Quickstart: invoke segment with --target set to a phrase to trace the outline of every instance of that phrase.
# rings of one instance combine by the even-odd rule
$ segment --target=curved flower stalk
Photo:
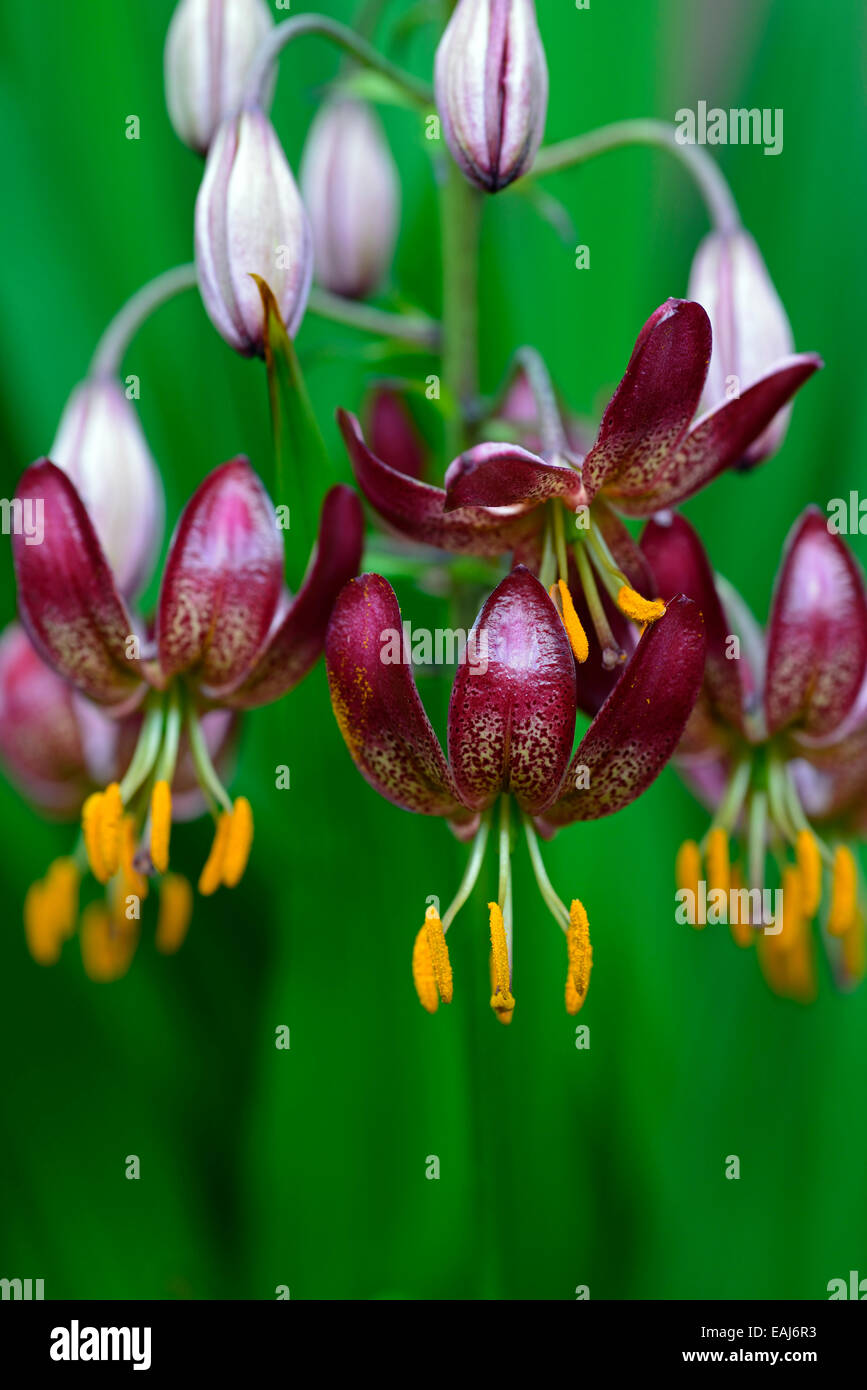
[[[340,96],[325,103],[316,114],[307,137],[300,167],[301,193],[311,222],[316,282],[328,292],[351,299],[362,299],[378,288],[390,269],[398,229],[400,190],[397,169],[378,118],[366,103]]]
[[[165,889],[173,809],[172,787],[179,770],[190,769],[216,823],[214,844],[199,879],[199,892],[208,896],[221,885],[236,886],[244,872],[252,841],[252,812],[247,798],[230,799],[210,753],[205,723],[213,713],[241,711],[278,699],[302,679],[322,651],[326,625],[336,593],[359,566],[362,542],[362,511],[353,491],[341,484],[330,491],[323,504],[318,547],[301,589],[294,599],[283,589],[283,549],[274,509],[250,463],[239,457],[209,473],[182,513],[165,563],[154,630],[142,628],[127,610],[85,507],[69,478],[48,459],[34,464],[22,476],[17,495],[23,501],[41,499],[46,520],[43,544],[30,547],[16,534],[14,556],[21,618],[38,653],[75,690],[117,720],[136,715],[140,727],[123,776],[87,798],[81,813],[88,867],[99,882],[125,888],[160,873]]]
[[[816,992],[816,964],[811,922],[819,920],[840,984],[854,983],[864,975],[865,893],[853,847],[853,836],[864,832],[863,810],[867,793],[867,596],[862,575],[842,538],[828,531],[827,520],[815,507],[803,513],[789,536],[777,580],[766,634],[762,636],[739,597],[714,578],[697,533],[679,516],[649,522],[641,544],[663,595],[681,588],[700,604],[707,626],[707,661],[703,689],[676,756],[678,770],[714,815],[702,842],[688,841],[677,855],[678,888],[697,894],[704,862],[709,891],[722,890],[727,907],[737,902],[739,922],[731,921],[734,938],[744,947],[757,940],[763,972],[776,992],[807,1002]],[[782,897],[773,921],[764,892],[775,879],[768,866],[775,861]]]
[[[546,587],[554,585],[578,662],[588,660],[591,636],[608,670],[622,662],[626,654],[611,617],[611,601],[628,620],[642,625],[660,616],[664,606],[654,596],[652,576],[619,516],[645,517],[686,500],[738,461],[797,389],[823,364],[814,353],[781,360],[745,392],[695,419],[711,354],[711,328],[705,309],[691,301],[667,300],[643,326],[623,378],[605,412],[595,441],[583,458],[572,453],[555,406],[550,402],[541,426],[546,448],[540,455],[514,445],[487,442],[474,446],[449,464],[443,490],[418,481],[384,463],[366,446],[356,419],[342,411],[338,418],[359,486],[386,523],[410,539],[450,550],[491,556],[511,551],[538,572]]]
[[[632,802],[656,778],[680,738],[700,688],[706,644],[698,606],[679,597],[640,642],[629,667],[572,755],[576,712],[576,667],[564,629],[544,588],[525,567],[517,567],[499,584],[480,611],[454,682],[448,718],[448,761],[443,753],[420,700],[402,634],[401,613],[393,590],[383,577],[370,573],[348,583],[337,601],[326,637],[326,665],[335,715],[350,754],[364,777],[382,796],[405,809],[446,819],[460,839],[471,842],[466,874],[445,914],[429,906],[413,952],[413,975],[422,1005],[430,1012],[453,997],[446,934],[477,881],[496,808],[499,873],[498,897],[489,904],[492,988],[491,1005],[501,1022],[510,1022],[515,1005],[512,983],[513,910],[510,863],[512,802],[521,816],[542,898],[566,936],[569,961],[565,1005],[574,1014],[584,1003],[592,960],[587,913],[577,897],[567,909],[547,879],[536,834],[550,835],[567,823],[609,815]]]
[[[266,0],[180,0],[172,17],[167,34],[164,59],[166,102],[172,126],[180,139],[197,153],[205,155],[221,122],[235,114],[240,105],[254,55],[261,42],[274,26]]]

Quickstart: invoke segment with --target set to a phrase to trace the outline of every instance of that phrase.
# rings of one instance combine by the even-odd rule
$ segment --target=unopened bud
[[[269,286],[290,337],[295,334],[303,318],[312,276],[313,255],[310,225],[295,181],[272,124],[259,108],[249,108],[222,124],[211,145],[196,203],[195,218],[195,254],[202,300],[212,321],[227,343],[244,356],[264,353],[264,314],[256,275]]]
[[[236,113],[241,104],[244,86],[256,48],[271,28],[273,21],[265,0],[180,0],[170,23],[165,46],[164,65],[166,100],[171,122],[180,139],[198,153],[205,155],[221,122]]]
[[[428,447],[411,413],[406,393],[398,387],[384,384],[376,387],[370,397],[366,407],[367,430],[366,435],[373,453],[390,467],[401,473],[421,480],[426,471]]]
[[[741,228],[728,232],[711,232],[700,244],[692,264],[688,295],[704,307],[711,321],[714,342],[702,405],[707,410],[735,395],[741,394],[780,360],[795,351],[790,323],[753,237]],[[750,467],[773,454],[783,442],[791,412],[791,404],[778,413],[761,436],[751,444],[741,463]]]
[[[397,231],[400,192],[397,171],[378,118],[366,104],[355,100],[339,99],[325,104],[315,117],[308,136],[301,165],[301,189],[312,227],[317,282],[325,289],[348,298],[362,298],[378,286],[390,268]]]
[[[87,509],[121,592],[132,596],[141,590],[149,578],[160,544],[164,513],[164,501],[158,470],[149,449],[136,412],[120,383],[112,377],[94,377],[78,385],[65,406],[49,458],[72,479]]]
[[[448,147],[467,178],[485,191],[497,192],[528,171],[535,157],[544,132],[548,97],[548,76],[546,60],[537,25],[533,0],[459,0],[437,50],[435,68],[436,101]]]

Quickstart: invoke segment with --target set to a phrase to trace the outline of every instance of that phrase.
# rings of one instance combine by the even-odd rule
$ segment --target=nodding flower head
[[[816,950],[811,924],[821,920],[838,983],[850,986],[864,975],[865,893],[854,850],[854,838],[863,832],[867,786],[867,596],[862,575],[842,538],[829,532],[827,518],[810,507],[792,529],[779,571],[767,630],[763,635],[737,593],[713,574],[697,534],[681,516],[649,522],[641,545],[663,595],[682,587],[702,608],[707,628],[707,661],[702,691],[675,757],[679,771],[713,815],[702,841],[687,841],[677,856],[676,877],[685,908],[696,901],[702,882],[717,921],[728,921],[738,945],[757,944],[764,975],[776,992],[805,1002],[813,998],[817,989]]]
[[[206,154],[219,125],[238,110],[256,47],[272,28],[273,22],[266,0],[180,0],[170,22],[165,46],[164,70],[167,107],[173,127],[181,140],[199,154]]]
[[[289,335],[294,337],[304,315],[313,271],[313,250],[310,223],[289,165],[269,118],[257,107],[252,107],[221,123],[209,151],[195,209],[195,255],[202,301],[214,326],[230,346],[242,355],[264,355],[265,321],[262,298],[255,276],[268,284]]]
[[[418,697],[395,594],[385,579],[370,573],[348,583],[335,605],[326,640],[326,665],[335,715],[350,754],[363,776],[383,797],[407,810],[444,818],[470,847],[466,871],[454,899],[444,913],[429,903],[413,952],[413,973],[420,1000],[430,1013],[452,997],[453,983],[445,936],[480,875],[489,836],[497,843],[498,889],[488,908],[492,990],[490,1003],[500,1021],[510,1023],[515,1004],[512,982],[513,907],[511,865],[513,815],[522,823],[541,896],[567,940],[566,1007],[576,1013],[586,994],[592,958],[587,913],[577,897],[567,909],[547,877],[537,840],[574,821],[595,819],[625,807],[655,779],[679,740],[700,686],[704,662],[704,630],[696,604],[678,598],[639,643],[624,676],[572,755],[577,703],[575,662],[561,619],[541,584],[525,567],[517,567],[499,584],[480,611],[455,678],[449,709],[447,760]]]
[[[544,134],[548,97],[548,71],[538,28],[533,0],[459,0],[437,49],[435,67],[435,96],[449,150],[467,178],[486,192],[498,192],[530,169]]]
[[[208,896],[221,885],[234,886],[242,876],[252,842],[252,811],[246,798],[230,799],[215,762],[215,749],[226,749],[234,713],[276,700],[301,680],[321,653],[333,599],[359,566],[363,525],[358,497],[346,486],[332,487],[323,504],[318,546],[301,589],[293,599],[283,587],[283,548],[274,507],[247,460],[239,457],[212,471],[199,486],[180,517],[165,564],[154,627],[138,624],[123,602],[86,507],[68,476],[47,459],[34,464],[22,475],[17,494],[22,500],[41,498],[45,517],[43,544],[29,547],[16,533],[13,547],[21,619],[39,656],[74,690],[126,727],[135,719],[135,734],[121,773],[86,797],[82,807],[83,854],[96,880],[120,889],[168,874],[171,825],[180,799],[182,814],[189,810],[190,793],[196,785],[216,821],[213,847],[199,879],[199,891]]]

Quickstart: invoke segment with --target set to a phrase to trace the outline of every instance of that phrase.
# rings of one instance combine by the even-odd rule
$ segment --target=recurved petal
[[[282,585],[283,553],[273,505],[248,460],[238,457],[212,471],[199,486],[181,515],[167,558],[159,600],[156,635],[160,666],[166,678],[190,670],[201,685],[217,689],[237,683],[247,672],[271,625]]]
[[[765,689],[765,711],[770,735],[795,722],[810,736],[828,734],[840,725],[854,705],[867,668],[867,607],[863,576],[842,538],[828,530],[827,518],[816,508],[810,507],[798,521],[790,535],[776,585],[768,631],[768,654]]]
[[[347,581],[357,574],[363,547],[363,517],[361,504],[355,492],[343,483],[331,488],[323,503],[317,546],[301,588],[285,613],[279,616],[252,667],[240,686],[220,696],[221,702],[233,708],[246,709],[274,701],[298,684],[322,653],[326,630],[337,596]]]
[[[704,623],[698,605],[681,595],[668,604],[666,614],[646,631],[619,682],[590,726],[567,771],[558,800],[541,816],[541,829],[548,832],[574,821],[595,819],[613,813],[628,805],[653,782],[672,754],[682,734],[701,687],[705,653]]]
[[[583,496],[580,474],[570,467],[546,462],[521,447],[502,443],[482,443],[463,453],[450,464],[445,477],[446,490],[445,511],[450,512],[463,507],[501,507],[519,504],[539,504],[553,497],[560,497],[577,505]]]
[[[574,741],[576,706],[575,665],[565,628],[542,585],[523,565],[513,570],[498,586],[482,608],[468,642],[466,657],[456,675],[449,711],[449,755],[461,801],[476,810],[487,808],[502,790],[513,792],[522,808],[535,815],[556,797]]]
[[[664,520],[654,519],[647,523],[641,538],[641,549],[653,572],[659,593],[665,601],[680,593],[694,600],[704,615],[707,640],[705,675],[705,690],[713,710],[737,729],[741,729],[744,698],[740,661],[728,655],[733,649],[730,640],[731,629],[716,590],[713,573],[699,536],[687,521],[679,514],[668,514]]]
[[[824,362],[815,354],[799,354],[780,362],[738,397],[728,401],[702,416],[672,455],[658,476],[646,491],[629,495],[613,491],[610,496],[619,510],[629,516],[648,516],[656,511],[678,505],[692,496],[725,470],[739,463],[748,453],[750,444],[761,435],[780,410]]]
[[[518,507],[501,512],[475,507],[464,507],[449,513],[444,511],[445,492],[397,471],[376,457],[366,446],[357,418],[341,410],[337,418],[359,486],[369,503],[388,525],[412,540],[450,551],[492,556],[513,550],[540,527],[540,517]]]
[[[698,303],[670,298],[652,315],[642,329],[624,375],[605,412],[596,442],[584,462],[583,481],[591,498],[603,486],[615,496],[646,491],[672,451],[683,438],[698,407],[711,353],[711,331],[707,313]]]
[[[462,820],[472,817],[461,805],[449,768],[418,694],[402,632],[401,613],[392,587],[378,574],[365,574],[345,585],[335,605],[326,636],[325,658],[332,703],[336,718],[350,754],[363,776],[382,796],[407,810]]]
[[[140,684],[138,660],[127,658],[129,638],[134,635],[131,619],[116,589],[113,576],[79,494],[67,476],[46,458],[27,468],[19,483],[15,502],[21,506],[22,527],[14,527],[13,552],[21,619],[40,656],[59,674],[97,703],[115,707],[130,702]]]

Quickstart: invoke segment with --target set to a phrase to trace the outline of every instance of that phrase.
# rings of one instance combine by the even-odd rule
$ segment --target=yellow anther
[[[39,965],[50,965],[56,963],[60,955],[62,943],[62,936],[57,930],[45,882],[40,880],[30,886],[25,897],[23,913],[27,946],[32,957]]]
[[[802,899],[803,911],[808,919],[812,919],[817,912],[821,898],[822,878],[822,864],[820,850],[815,837],[811,831],[805,828],[799,832],[796,842],[796,854],[798,867],[801,873]]]
[[[444,931],[436,908],[432,904],[427,907],[425,918],[425,928],[434,976],[439,996],[444,1003],[451,1003],[453,996],[453,979],[448,950]]]
[[[136,852],[136,830],[134,817],[127,815],[122,820],[120,832],[120,868],[123,879],[123,888],[125,896],[134,895],[143,900],[147,895],[149,889],[148,878],[136,869],[134,861]]]
[[[91,980],[102,982],[115,980],[123,976],[128,969],[137,945],[138,934],[137,923],[128,921],[122,926],[113,922],[108,908],[104,902],[93,902],[86,907],[82,916],[80,935],[82,956],[85,972]]]
[[[574,898],[570,907],[570,925],[567,932],[567,946],[569,961],[569,969],[566,990],[566,1009],[571,1014],[577,1013],[584,1003],[588,989],[593,960],[593,955],[587,914],[580,900]]]
[[[208,858],[201,872],[198,884],[199,893],[206,896],[212,895],[223,881],[223,868],[232,819],[232,813],[223,811],[219,817],[213,842]]]
[[[489,912],[493,970],[491,1008],[511,1014],[515,1007],[515,1001],[510,989],[510,973],[508,949],[502,912],[498,902],[488,902]]]
[[[78,914],[78,898],[80,878],[78,866],[73,858],[68,856],[55,859],[50,866],[45,881],[46,886],[51,895],[51,908],[57,933],[63,940],[71,937],[75,930]]]
[[[829,934],[836,936],[843,936],[855,922],[857,914],[857,869],[856,862],[851,850],[846,845],[838,845],[835,851],[832,872],[832,885],[831,904],[827,926]]]
[[[103,794],[100,809],[100,826],[99,830],[102,859],[108,877],[112,877],[118,870],[121,852],[121,826],[123,815],[123,803],[118,783],[114,782],[108,786]]]
[[[865,919],[859,911],[852,925],[842,938],[841,951],[843,967],[850,982],[857,983],[863,978],[867,967],[867,941],[865,941]]]
[[[687,891],[692,894],[692,901],[695,911],[696,920],[694,924],[697,928],[703,927],[705,923],[699,921],[697,908],[699,893],[699,883],[701,872],[701,854],[698,844],[690,839],[683,842],[677,853],[675,864],[675,875],[676,885],[679,891]]]
[[[91,871],[98,882],[105,884],[111,876],[104,858],[101,831],[102,817],[103,793],[95,792],[86,799],[82,808],[82,828],[86,852]]]
[[[172,810],[172,801],[169,783],[165,780],[159,780],[154,785],[151,800],[150,853],[154,868],[163,875],[168,869]]]
[[[560,599],[562,620],[568,636],[575,658],[580,663],[584,663],[589,657],[589,645],[586,633],[576,611],[570,591],[566,582],[562,578],[557,581],[556,589],[559,593]],[[555,588],[552,584],[550,593],[553,600]]]
[[[654,622],[663,616],[665,612],[665,603],[661,600],[648,600],[626,584],[619,588],[617,598],[617,605],[626,617],[637,623],[644,624]]]
[[[514,1008],[508,1009],[498,1006],[493,1010],[498,1021],[505,1026],[511,1025],[514,1013]],[[493,954],[489,952],[489,970],[492,994],[496,991],[497,985],[496,969]]]
[[[192,915],[193,897],[191,884],[184,876],[170,872],[162,879],[159,892],[159,908],[155,939],[156,950],[169,955],[178,951],[185,940]]]
[[[728,834],[722,826],[715,826],[708,832],[706,851],[706,859],[709,890],[721,890],[728,896],[731,885],[731,871]]]
[[[250,804],[246,797],[238,797],[234,803],[229,826],[223,860],[222,883],[229,888],[237,886],[244,872],[250,855],[253,837],[253,818]]]
[[[733,895],[740,893],[744,887],[743,877],[738,866],[734,864],[731,868],[730,877],[730,883],[732,891],[732,907],[729,924],[732,937],[739,948],[747,948],[755,944],[756,932],[748,918],[748,909],[743,920],[740,914],[741,900]]]
[[[786,864],[783,870],[782,881],[782,932],[770,937],[770,941],[779,949],[787,952],[794,951],[801,943],[804,933],[805,925],[803,884],[799,868],[792,864]]]
[[[415,939],[412,958],[412,970],[414,983],[420,1002],[427,1012],[432,1014],[436,1012],[440,1003],[426,925],[418,931]]]

